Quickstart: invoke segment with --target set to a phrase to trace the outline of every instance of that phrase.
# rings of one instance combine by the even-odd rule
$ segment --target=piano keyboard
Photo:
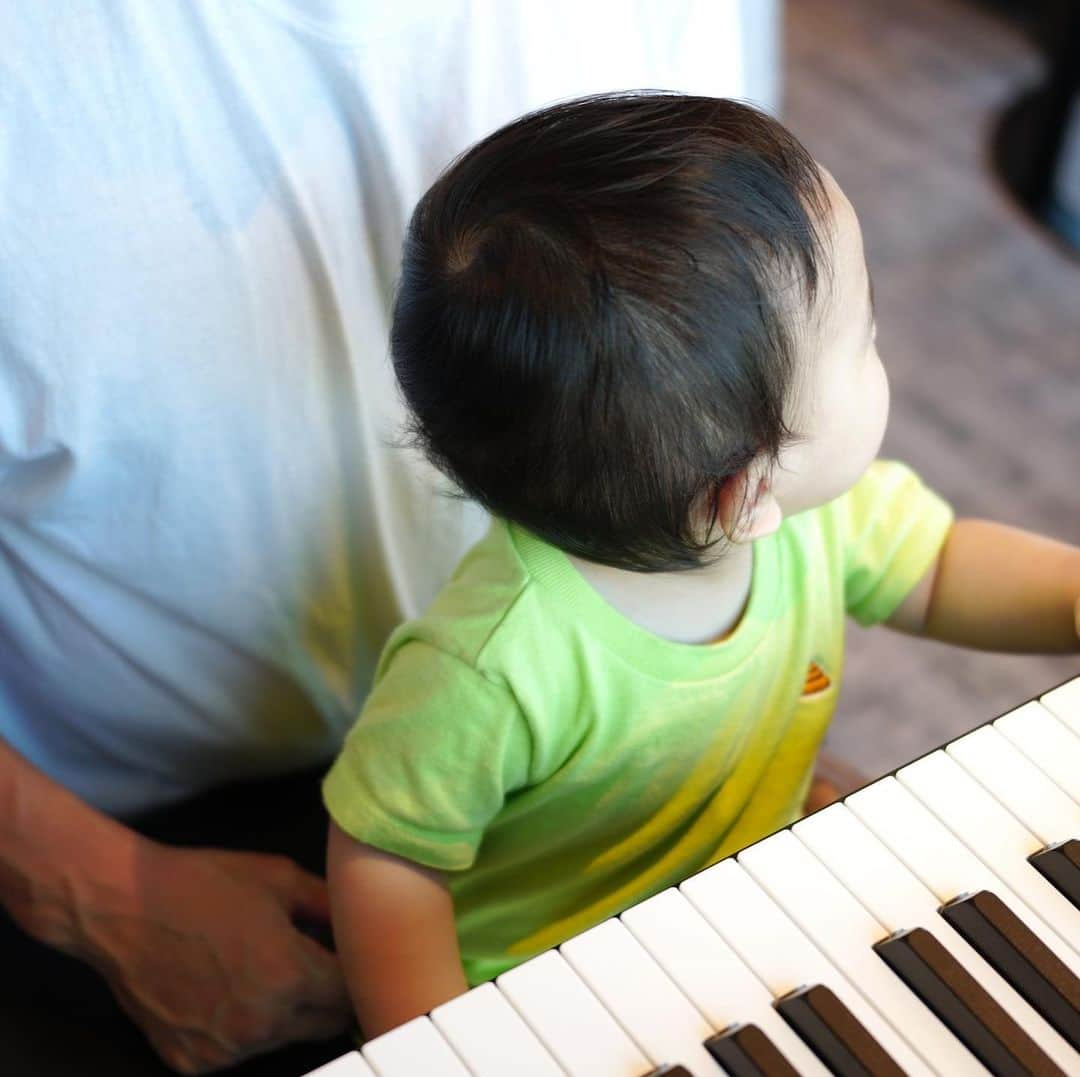
[[[623,913],[306,1075],[310,1077],[636,1077],[842,1075],[1080,1074],[1080,677],[1076,677]]]

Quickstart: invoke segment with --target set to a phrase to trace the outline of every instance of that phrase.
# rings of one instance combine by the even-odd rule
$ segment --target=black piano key
[[[941,907],[938,912],[1073,1046],[1080,1049],[1080,980],[993,892],[983,891],[957,898]]]
[[[799,988],[772,1002],[774,1007],[832,1072],[839,1077],[905,1077],[904,1072],[833,992],[822,984]]]
[[[1028,860],[1046,879],[1078,908],[1080,908],[1080,839],[1065,839],[1029,856]]]
[[[999,1077],[1021,1077],[1033,1073],[1066,1077],[1062,1072],[930,932],[922,927],[898,932],[874,945],[874,949],[934,1013],[990,1071]]]
[[[713,1058],[733,1077],[799,1077],[798,1072],[759,1027],[753,1024],[736,1024],[705,1040],[704,1046]]]
[[[685,1067],[680,1064],[665,1064],[655,1068],[643,1077],[694,1077]]]

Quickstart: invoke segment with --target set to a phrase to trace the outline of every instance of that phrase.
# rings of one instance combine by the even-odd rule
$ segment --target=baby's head
[[[754,108],[729,100],[639,91],[581,98],[534,112],[500,129],[456,159],[422,198],[410,222],[391,332],[394,366],[412,416],[410,431],[427,456],[469,496],[576,557],[638,572],[697,568],[722,553],[724,541],[747,542],[776,528],[781,518],[838,497],[856,481],[880,448],[888,407],[887,381],[873,342],[869,286],[856,214],[831,177],[777,121]]]

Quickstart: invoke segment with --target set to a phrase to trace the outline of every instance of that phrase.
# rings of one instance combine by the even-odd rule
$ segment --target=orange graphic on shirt
[[[823,691],[830,686],[831,680],[821,667],[814,662],[811,662],[808,668],[807,675],[802,694],[804,696]]]

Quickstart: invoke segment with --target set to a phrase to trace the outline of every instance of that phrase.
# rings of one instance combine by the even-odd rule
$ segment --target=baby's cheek
[[[887,424],[891,401],[891,392],[889,380],[884,366],[879,360],[877,364],[880,382],[880,400],[879,415],[880,431],[877,444],[879,449]]]

